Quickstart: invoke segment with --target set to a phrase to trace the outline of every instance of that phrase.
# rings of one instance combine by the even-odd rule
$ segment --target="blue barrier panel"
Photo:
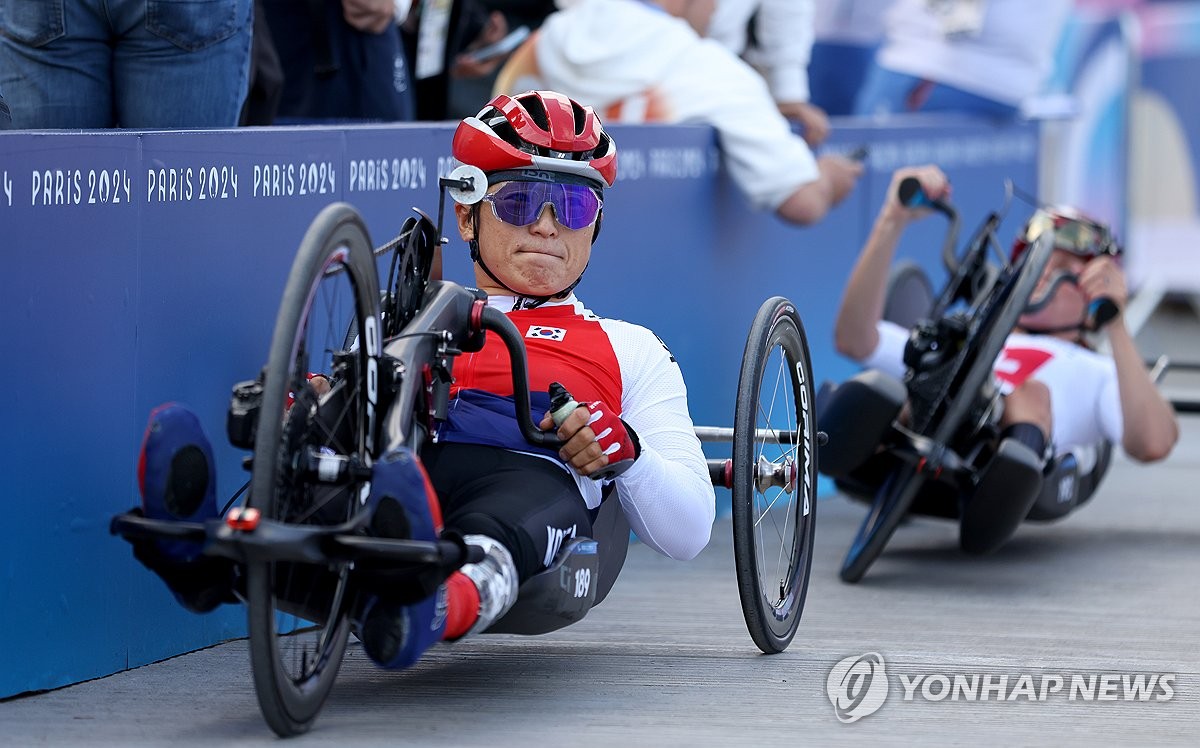
[[[137,503],[135,463],[146,415],[160,401],[181,400],[197,411],[215,443],[220,497],[229,497],[247,477],[223,433],[230,385],[255,376],[264,362],[281,291],[296,247],[318,209],[335,200],[348,200],[362,212],[377,246],[393,236],[414,205],[436,213],[436,178],[449,170],[450,125],[396,126],[155,133],[0,133],[0,308],[7,375],[21,388],[2,407],[11,445],[3,502],[10,519],[0,532],[0,638],[8,644],[0,671],[0,697],[100,676],[239,635],[245,623],[238,607],[198,617],[177,607],[163,585],[134,561],[126,544],[107,535],[109,517]],[[800,230],[751,210],[720,168],[713,133],[701,127],[613,127],[621,155],[621,182],[606,195],[606,220],[579,296],[598,313],[643,323],[661,335],[681,362],[697,424],[730,426],[744,337],[757,306],[771,294],[794,299],[809,333],[818,378],[842,378],[853,368],[832,351],[831,325],[842,286],[895,166],[928,161],[941,162],[955,183],[955,198],[969,226],[1000,205],[1005,176],[1031,186],[1036,178],[1037,141],[1034,127],[994,128],[969,121],[920,118],[902,127],[844,121],[831,148],[872,143],[868,174],[855,193],[819,226]],[[935,266],[943,228],[934,219],[914,228],[901,253]],[[471,283],[470,263],[447,206],[445,269],[449,279]]]

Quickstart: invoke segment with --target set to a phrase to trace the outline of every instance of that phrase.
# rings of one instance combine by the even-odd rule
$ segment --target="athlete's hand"
[[[898,188],[901,182],[910,177],[917,179],[927,197],[934,200],[949,200],[951,193],[951,186],[948,178],[942,170],[935,165],[901,167],[893,173],[891,182],[887,190],[881,216],[906,223],[930,213],[932,209],[927,207],[909,208],[901,203],[898,196]]]
[[[614,478],[630,466],[640,453],[635,433],[601,400],[577,406],[558,426],[557,437],[565,443],[559,453],[560,457],[582,475],[598,480]],[[554,427],[552,416],[548,412],[538,426],[544,430]]]
[[[1098,298],[1106,297],[1112,300],[1122,312],[1125,308],[1128,298],[1128,291],[1124,274],[1112,257],[1100,256],[1089,261],[1084,267],[1079,277],[1079,287],[1089,303]]]

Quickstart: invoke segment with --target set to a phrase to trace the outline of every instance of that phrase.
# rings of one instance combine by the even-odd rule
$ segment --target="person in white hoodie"
[[[813,147],[820,145],[829,135],[830,125],[827,113],[811,99],[808,71],[815,33],[814,14],[817,4],[814,0],[716,0],[714,13],[704,35],[715,40],[744,59],[763,75],[778,107],[785,117],[800,124],[806,141]]]
[[[711,124],[716,130],[726,166],[735,182],[755,207],[774,211],[782,219],[800,225],[814,224],[849,194],[863,170],[860,163],[835,154],[817,157],[780,112],[762,76],[721,44],[701,36],[712,13],[713,0],[655,0],[559,0],[561,10],[548,17],[534,40],[536,67],[531,76],[511,79],[509,94],[536,85],[556,90],[597,109],[608,122],[662,122]]]

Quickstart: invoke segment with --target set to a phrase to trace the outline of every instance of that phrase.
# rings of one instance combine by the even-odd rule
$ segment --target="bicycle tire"
[[[378,275],[367,231],[354,208],[337,202],[320,211],[303,238],[285,286],[263,378],[263,396],[255,443],[249,504],[269,520],[309,524],[329,524],[348,519],[359,501],[343,501],[341,509],[303,507],[303,502],[316,499],[314,486],[306,483],[293,462],[298,452],[309,445],[356,457],[369,466],[374,439],[380,316]],[[336,678],[350,632],[349,565],[310,566],[251,558],[246,565],[246,595],[251,663],[258,701],[267,724],[281,737],[306,732],[317,716]],[[319,414],[316,396],[306,382],[318,355],[330,364],[335,388],[320,404],[335,409],[333,422]],[[364,332],[361,343],[338,363],[332,352],[346,348],[344,319],[332,318],[350,314]],[[363,497],[370,485],[353,481],[331,493],[333,498]],[[298,656],[284,651],[310,633],[316,635],[316,645]],[[346,282],[353,288],[349,302],[333,296]],[[314,317],[329,311],[329,323],[323,331]],[[308,338],[325,334],[323,341]],[[321,497],[332,497],[327,487]]]
[[[740,371],[733,434],[732,505],[735,565],[742,609],[751,638],[765,654],[784,652],[794,637],[802,615],[809,583],[816,518],[816,489],[817,471],[815,397],[810,357],[804,329],[793,304],[784,297],[772,297],[760,307],[749,332]],[[767,520],[779,536],[779,552],[767,554]],[[763,408],[764,380],[774,374],[770,407]],[[790,436],[776,440],[761,436],[763,431],[775,430]],[[778,403],[785,424],[772,423]],[[766,479],[769,469],[773,483],[764,489],[759,477]],[[775,556],[773,571],[768,562]]]
[[[962,392],[972,393],[980,391],[989,376],[1009,334],[1015,325],[1033,293],[1048,261],[1053,248],[1049,242],[1039,242],[1024,255],[1020,264],[1000,289],[998,297],[985,309],[980,310],[981,323],[972,333],[966,347],[971,350],[975,341],[982,340],[941,419],[927,430],[937,444],[947,444],[954,436],[973,405],[973,398],[958,396]],[[859,527],[843,562],[839,575],[843,582],[857,583],[883,551],[925,481],[913,465],[905,464],[884,482],[878,492],[870,510]]]

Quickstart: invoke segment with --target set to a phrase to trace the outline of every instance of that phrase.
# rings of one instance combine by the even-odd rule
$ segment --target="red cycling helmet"
[[[1105,254],[1116,258],[1121,256],[1122,250],[1108,227],[1074,208],[1063,206],[1050,206],[1037,209],[1014,242],[1011,254],[1011,262],[1015,262],[1033,242],[1047,230],[1054,231],[1054,247],[1088,259]]]
[[[616,175],[616,147],[591,107],[583,106],[564,95],[550,91],[530,91],[512,96],[500,95],[491,100],[475,117],[468,117],[459,124],[452,141],[452,154],[459,162],[476,166],[488,174],[490,183],[513,179],[578,181],[600,189],[613,185]]]

